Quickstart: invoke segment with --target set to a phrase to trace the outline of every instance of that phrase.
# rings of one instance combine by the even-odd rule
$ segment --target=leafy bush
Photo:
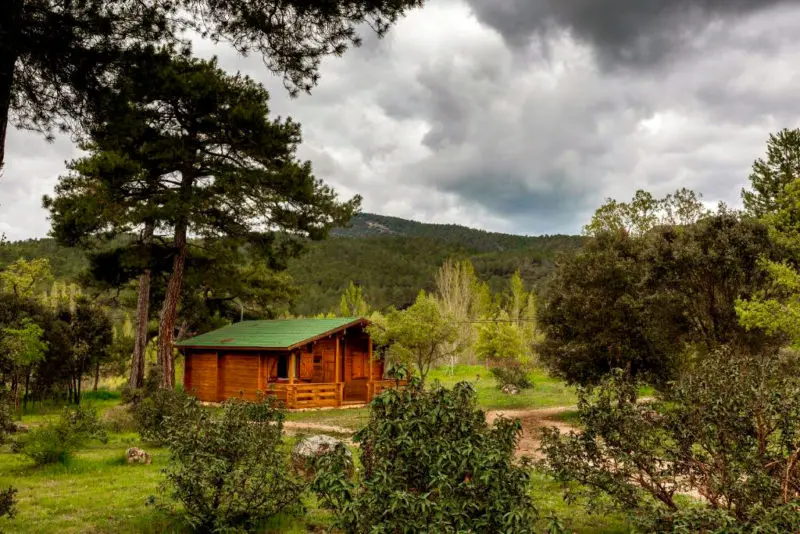
[[[471,385],[463,381],[449,391],[437,384],[427,391],[416,377],[404,390],[388,390],[373,400],[368,425],[354,437],[360,444],[363,469],[360,479],[349,481],[344,468],[346,464],[343,449],[320,458],[319,473],[313,485],[323,505],[334,511],[336,526],[347,532],[414,532],[532,532],[537,515],[528,495],[529,473],[527,459],[517,465],[513,456],[521,430],[520,422],[500,418],[492,428],[487,425],[484,412],[476,408],[476,394]]]
[[[580,482],[591,503],[598,504],[603,496],[610,497],[614,505],[633,514],[645,532],[778,532],[796,531],[800,520],[800,386],[796,356],[766,357],[743,356],[724,351],[712,353],[651,403],[637,403],[637,387],[620,371],[604,381],[591,397],[586,389],[580,392],[579,413],[583,433],[563,436],[555,429],[544,431],[543,448],[547,458],[545,465],[556,478],[564,482]],[[687,506],[679,494],[701,494],[705,501]]]
[[[87,441],[96,439],[104,443],[107,441],[107,436],[94,410],[90,408],[78,407],[71,408],[67,407],[62,412],[58,420],[33,429],[17,441],[15,449],[31,458],[39,465],[54,463],[64,463],[69,460],[73,452]]]
[[[234,399],[226,402],[220,417],[216,419],[193,398],[187,396],[164,421],[166,443],[171,453],[171,462],[165,472],[166,478],[163,490],[182,503],[187,520],[195,529],[219,532],[228,532],[252,527],[260,521],[298,506],[303,484],[294,478],[289,459],[289,453],[284,447],[281,439],[284,415],[271,398],[253,404]]]
[[[528,373],[524,366],[520,365],[507,365],[503,366],[492,367],[490,371],[497,381],[499,389],[507,385],[512,385],[520,389],[529,389],[534,387],[533,383],[529,378]]]
[[[0,519],[4,516],[11,518],[13,518],[15,514],[15,501],[14,497],[17,492],[16,488],[10,487],[0,492]]]
[[[167,418],[172,416],[191,398],[184,390],[157,389],[145,397],[141,398],[130,406],[135,424],[143,440],[155,444],[164,444],[167,440],[167,429],[165,422]]]

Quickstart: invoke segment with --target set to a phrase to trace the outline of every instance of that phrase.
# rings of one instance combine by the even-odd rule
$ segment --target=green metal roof
[[[267,320],[243,321],[178,342],[175,346],[182,347],[221,347],[289,349],[340,330],[346,327],[369,321],[358,317],[349,317],[345,318]]]

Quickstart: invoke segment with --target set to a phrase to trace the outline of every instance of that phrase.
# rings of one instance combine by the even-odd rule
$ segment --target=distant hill
[[[432,238],[444,243],[461,245],[480,252],[497,252],[538,246],[550,238],[572,237],[570,236],[552,236],[532,237],[491,232],[453,224],[430,224],[400,218],[368,213],[357,214],[352,220],[349,227],[336,229],[331,233],[335,237],[344,237],[355,238],[395,236]]]
[[[522,236],[489,232],[457,225],[429,224],[393,217],[364,213],[353,218],[349,227],[332,231],[333,239],[314,244],[308,254],[290,263],[289,271],[302,289],[295,305],[296,313],[307,314],[335,309],[342,293],[351,280],[362,286],[368,302],[377,307],[404,306],[411,303],[420,289],[432,290],[436,271],[445,259],[452,257],[472,260],[479,277],[488,282],[495,292],[504,289],[510,276],[518,269],[530,287],[537,287],[551,271],[557,253],[579,248],[582,237],[563,235],[541,236]]]
[[[289,263],[289,271],[300,291],[294,307],[294,313],[309,315],[337,309],[340,296],[351,280],[362,286],[367,299],[374,307],[404,306],[412,302],[420,289],[433,290],[436,269],[449,257],[472,260],[479,277],[488,282],[495,292],[504,289],[510,276],[518,269],[529,287],[538,287],[551,271],[557,253],[580,247],[582,237],[569,235],[523,236],[488,232],[456,225],[429,224],[393,217],[365,213],[355,216],[349,227],[335,229],[329,240],[311,244],[307,253]],[[20,257],[32,258],[49,257],[55,277],[74,279],[87,267],[88,262],[81,250],[60,247],[51,239],[33,239],[4,244],[0,249],[0,269]]]

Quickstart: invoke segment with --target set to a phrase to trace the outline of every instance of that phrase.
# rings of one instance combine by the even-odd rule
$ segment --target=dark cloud
[[[271,89],[273,114],[291,116],[304,126],[300,156],[313,162],[315,173],[346,197],[361,193],[366,210],[431,222],[465,224],[490,230],[532,234],[579,231],[606,197],[629,199],[639,187],[661,196],[682,186],[697,190],[712,204],[720,200],[736,206],[753,160],[763,154],[768,134],[781,128],[800,126],[796,95],[800,80],[800,41],[795,36],[800,25],[800,5],[791,2],[695,1],[682,0],[609,2],[565,0],[434,0],[407,18],[383,40],[366,42],[364,47],[324,62],[321,82],[312,95],[290,100],[276,76],[269,75],[258,57],[242,58],[226,47],[197,42],[198,55],[217,54],[224,69],[245,71]],[[5,173],[0,182],[0,230],[12,238],[44,235],[49,227],[39,199],[51,189],[75,149],[66,138],[49,145],[37,135],[11,131]],[[656,69],[604,68],[666,58]],[[533,34],[546,49],[525,45]],[[676,47],[676,36],[692,33]]]
[[[657,64],[672,56],[680,55],[686,48],[700,45],[695,38],[715,22],[747,15],[783,4],[790,4],[793,0],[501,0],[468,0],[479,18],[502,34],[507,41],[515,46],[527,46],[533,36],[540,37],[546,46],[548,34],[556,30],[565,30],[594,47],[601,65],[605,67],[624,66],[642,67]]]

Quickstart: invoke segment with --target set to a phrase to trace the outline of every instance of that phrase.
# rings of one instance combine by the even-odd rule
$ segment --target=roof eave
[[[174,345],[178,350],[187,349],[225,350],[226,349],[262,351],[288,351],[296,349],[305,345],[324,338],[354,326],[368,326],[372,322],[368,319],[364,318],[360,318],[330,330],[303,340],[286,347],[243,346],[207,345]]]

